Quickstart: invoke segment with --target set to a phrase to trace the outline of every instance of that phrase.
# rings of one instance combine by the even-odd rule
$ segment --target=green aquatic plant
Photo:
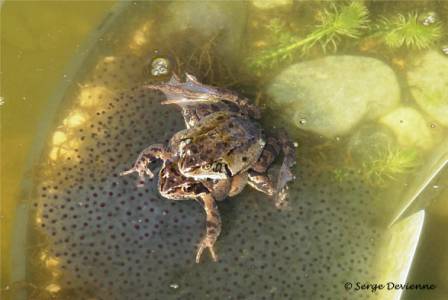
[[[413,149],[392,148],[392,146],[381,152],[376,153],[361,164],[352,164],[336,167],[331,172],[334,181],[338,183],[362,179],[368,184],[372,186],[383,187],[398,180],[402,176],[408,174],[416,168],[419,164],[419,154],[417,150]]]
[[[400,48],[404,46],[413,49],[425,49],[430,47],[442,38],[442,25],[438,20],[429,19],[433,21],[427,21],[431,16],[430,14],[425,20],[416,12],[412,12],[407,15],[399,14],[391,18],[382,18],[375,27],[377,32],[373,35],[381,38],[386,45],[391,48]]]
[[[291,44],[296,42],[298,39],[296,35],[288,28],[286,23],[282,20],[278,18],[275,18],[271,20],[270,21],[266,27],[266,28],[269,32],[269,36],[273,38],[272,39],[271,43],[276,45],[279,47],[285,47]]]
[[[418,160],[419,156],[417,151],[414,149],[406,149],[389,147],[377,157],[363,163],[360,169],[362,176],[366,181],[374,185],[383,185],[392,180],[397,180],[399,177],[408,173],[415,169],[419,165]]]
[[[276,47],[264,50],[254,56],[249,58],[249,65],[256,69],[262,69],[271,67],[276,64],[292,57],[298,53],[305,54],[313,47],[317,44],[320,44],[321,48],[324,53],[331,49],[336,52],[339,43],[343,37],[356,38],[360,37],[363,29],[367,28],[368,18],[368,11],[363,3],[355,1],[343,6],[332,5],[332,9],[324,9],[320,14],[320,24],[316,26],[314,30],[307,35],[302,39],[295,37],[290,37],[284,42],[276,45]],[[288,34],[282,33],[284,37]]]
[[[348,181],[354,178],[354,176],[356,173],[354,169],[349,167],[341,167],[333,170],[332,171],[333,178],[336,182],[340,183]]]

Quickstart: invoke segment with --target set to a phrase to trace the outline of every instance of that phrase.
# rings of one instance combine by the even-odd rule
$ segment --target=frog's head
[[[192,178],[196,180],[211,179],[225,179],[231,176],[226,164],[222,161],[209,161],[203,158],[205,157],[198,155],[187,155],[179,160],[179,169],[182,174],[187,177]]]
[[[189,178],[193,178],[197,180],[208,179],[226,179],[231,175],[225,163],[222,159],[216,160],[214,151],[203,148],[204,145],[193,142],[191,138],[182,140],[179,144],[179,153],[178,168],[181,174]]]
[[[176,163],[168,160],[160,170],[158,185],[159,190],[162,196],[171,199],[184,199],[189,198],[194,199],[198,197],[201,193],[207,192],[207,190],[201,183],[196,181],[192,178],[188,178],[184,176],[180,173]]]

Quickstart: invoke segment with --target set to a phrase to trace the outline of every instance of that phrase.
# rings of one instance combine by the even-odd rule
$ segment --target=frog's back
[[[219,160],[223,158],[232,175],[234,175],[246,169],[258,159],[265,144],[263,132],[259,124],[249,118],[237,113],[218,111],[210,114],[198,122],[194,128],[187,129],[187,133],[183,138],[190,138],[192,142],[184,148],[190,155],[191,164],[197,165],[203,163],[207,163]],[[189,162],[184,166],[190,166]]]
[[[212,114],[219,112],[224,112],[235,113],[240,115],[245,116],[245,111],[239,106],[234,103],[227,101],[218,101],[220,102],[206,103],[192,104],[188,104],[182,105],[182,114],[184,118],[187,128],[191,128],[196,126],[206,117]]]

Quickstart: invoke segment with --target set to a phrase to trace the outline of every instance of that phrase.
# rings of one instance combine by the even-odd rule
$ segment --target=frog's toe
[[[150,179],[154,178],[154,174],[152,173],[150,169],[145,169],[145,172],[144,170],[146,177],[147,175]]]
[[[276,191],[273,198],[274,198],[274,203],[276,208],[282,210],[287,210],[289,207],[289,203],[287,197],[287,186],[279,191]]]
[[[200,243],[199,246],[196,257],[196,262],[199,263],[202,254],[204,249],[208,248],[213,260],[217,262],[217,256],[214,250],[214,245],[221,231],[221,221],[218,209],[214,199],[210,194],[202,194],[199,200],[203,206],[206,213],[206,234]]]
[[[209,249],[212,258],[215,263],[218,259],[218,257],[214,249],[214,241],[208,237],[205,237],[201,242],[199,245],[199,248],[196,255],[196,263],[199,263],[204,250],[207,248]]]
[[[133,168],[130,169],[125,171],[120,172],[119,175],[120,176],[125,176],[133,173],[137,171]]]

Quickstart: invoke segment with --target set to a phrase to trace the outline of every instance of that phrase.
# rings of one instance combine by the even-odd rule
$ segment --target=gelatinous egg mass
[[[373,195],[361,182],[336,183],[329,174],[319,171],[309,161],[310,151],[306,141],[300,141],[298,161],[294,171],[297,179],[289,187],[289,209],[278,210],[267,196],[250,189],[237,196],[218,203],[222,218],[223,231],[216,245],[220,260],[215,263],[205,253],[200,264],[195,264],[195,253],[205,227],[205,215],[200,205],[194,201],[173,201],[161,198],[157,190],[157,177],[142,188],[136,187],[136,176],[119,177],[119,173],[131,166],[142,149],[153,143],[166,143],[174,133],[184,128],[183,118],[175,107],[159,105],[163,95],[142,87],[148,76],[144,71],[148,61],[147,55],[125,53],[122,49],[92,56],[86,71],[79,75],[63,99],[64,106],[58,113],[59,119],[50,134],[37,169],[33,191],[31,242],[33,269],[42,276],[37,284],[49,293],[56,294],[58,299],[337,299],[357,297],[343,288],[346,281],[367,281],[372,278],[371,271],[378,232],[369,221],[374,218],[367,209]]]

